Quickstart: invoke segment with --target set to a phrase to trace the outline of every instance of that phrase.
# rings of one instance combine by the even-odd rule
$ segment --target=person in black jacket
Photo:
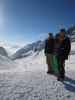
[[[59,69],[59,73],[58,80],[62,80],[63,81],[65,77],[65,60],[67,60],[71,49],[71,43],[69,37],[65,36],[65,32],[67,32],[63,29],[61,29],[59,38],[59,42],[58,55],[58,60],[60,63]]]
[[[46,58],[46,62],[48,66],[48,71],[47,72],[48,74],[52,73],[52,63],[53,55],[54,45],[54,41],[52,33],[47,34],[50,36],[48,38],[45,42],[45,51],[44,51]]]

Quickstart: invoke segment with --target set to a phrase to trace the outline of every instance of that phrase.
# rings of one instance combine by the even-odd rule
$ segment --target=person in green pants
[[[60,64],[58,60],[58,54],[59,42],[59,34],[56,34],[54,41],[54,49],[53,58],[52,62],[53,60],[52,65],[52,69],[55,75],[58,76],[59,72],[59,69],[58,69],[60,65],[58,64]]]

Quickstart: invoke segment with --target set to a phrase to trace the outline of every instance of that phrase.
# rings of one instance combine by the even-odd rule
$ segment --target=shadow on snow
[[[66,77],[64,82],[63,83],[65,87],[68,91],[75,92],[75,80],[72,79],[68,77]]]

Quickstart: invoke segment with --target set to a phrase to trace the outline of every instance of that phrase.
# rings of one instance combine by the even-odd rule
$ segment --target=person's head
[[[62,42],[64,40],[65,34],[66,33],[65,29],[61,29],[60,32],[59,40],[60,39]]]
[[[55,36],[55,42],[59,42],[59,35],[61,34],[57,33]]]
[[[53,34],[52,33],[48,33],[48,37],[51,38],[53,38]]]

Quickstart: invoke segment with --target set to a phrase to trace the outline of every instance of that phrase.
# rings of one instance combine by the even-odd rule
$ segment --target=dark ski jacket
[[[68,59],[68,56],[70,52],[71,48],[71,43],[69,38],[67,37],[65,37],[64,41],[61,43],[58,49],[58,55],[64,59],[64,60]]]
[[[45,48],[44,53],[47,54],[48,53],[49,54],[53,53],[54,49],[54,39],[52,37],[51,39],[47,39],[45,42]]]

